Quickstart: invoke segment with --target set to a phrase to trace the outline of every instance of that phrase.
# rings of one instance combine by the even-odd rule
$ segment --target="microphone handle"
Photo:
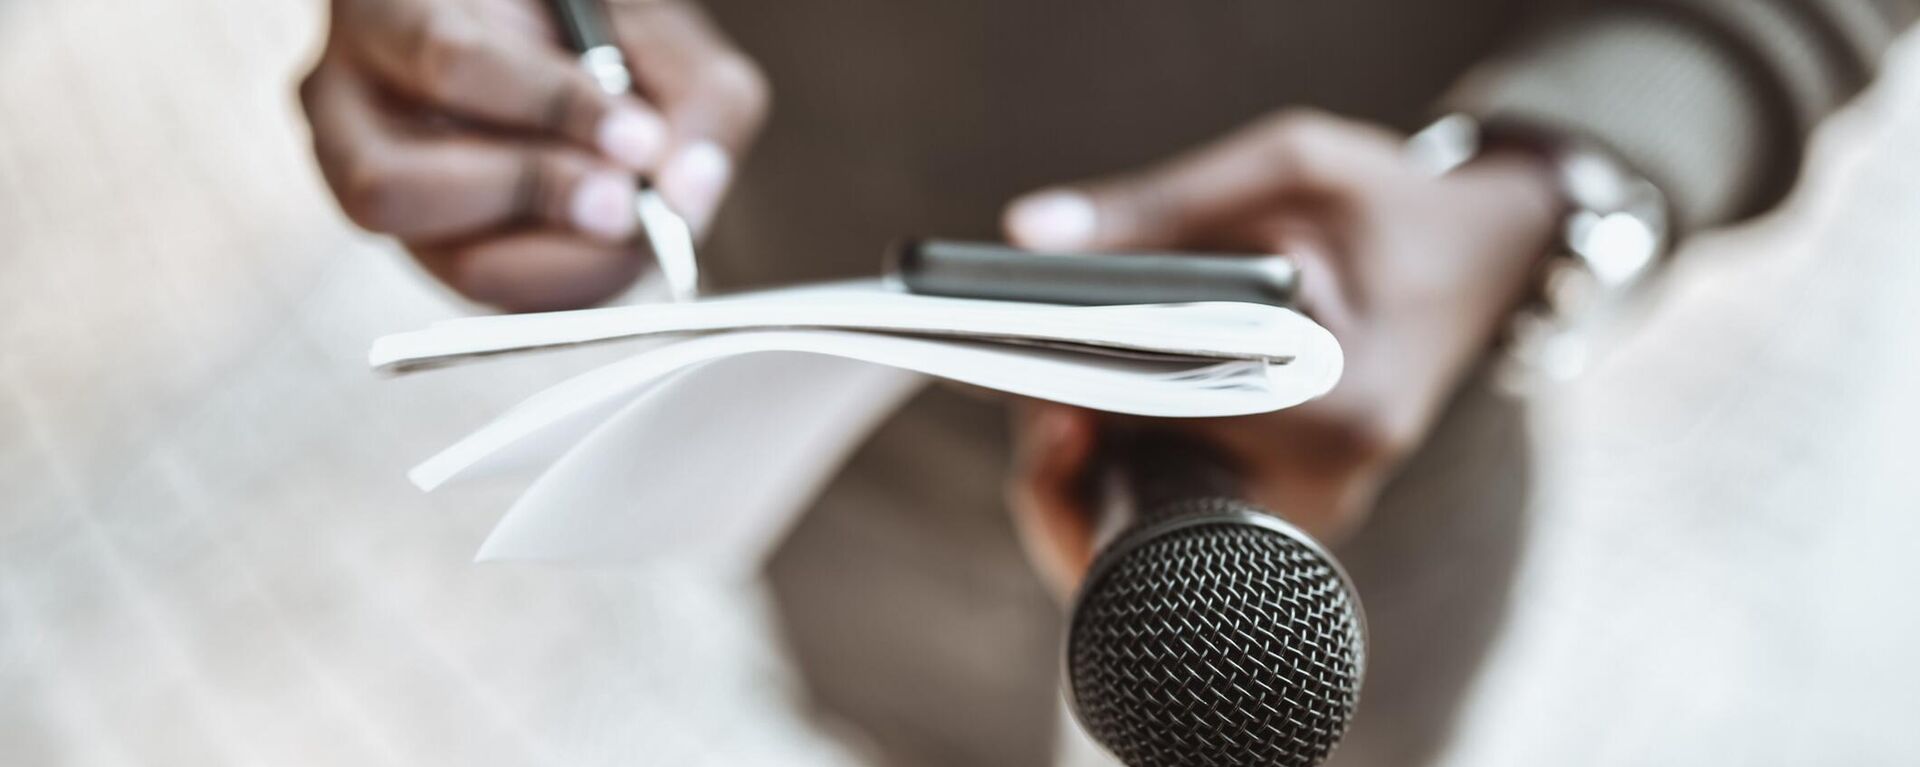
[[[1272,514],[1247,498],[1237,467],[1213,447],[1194,438],[1162,429],[1122,427],[1107,429],[1101,436],[1099,463],[1095,476],[1099,482],[1095,534],[1096,561],[1105,557],[1117,542],[1134,532],[1186,517],[1252,514]]]
[[[1336,559],[1307,534],[1248,500],[1233,464],[1217,451],[1169,430],[1131,427],[1103,433],[1098,457],[1103,511],[1096,524],[1097,555],[1072,602],[1064,651],[1067,698],[1077,722],[1117,759],[1131,766],[1246,764],[1319,765],[1340,741],[1357,705],[1367,646],[1365,620],[1352,584]]]

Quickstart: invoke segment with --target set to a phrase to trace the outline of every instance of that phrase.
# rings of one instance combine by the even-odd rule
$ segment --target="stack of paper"
[[[485,544],[481,558],[635,561],[665,556],[721,556],[750,562],[778,536],[856,444],[928,376],[1105,411],[1160,417],[1230,416],[1278,410],[1324,394],[1340,376],[1341,353],[1330,333],[1288,309],[1247,303],[1075,307],[907,295],[870,281],[784,289],[677,304],[642,305],[546,314],[464,318],[377,340],[369,356],[375,369],[402,372],[465,362],[504,353],[642,338],[657,339],[637,354],[548,388],[415,468],[409,475],[423,490],[512,467],[546,466]]]

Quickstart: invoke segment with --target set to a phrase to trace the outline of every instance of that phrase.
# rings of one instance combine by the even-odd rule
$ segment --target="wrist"
[[[1477,294],[1474,321],[1475,345],[1483,347],[1498,335],[1504,320],[1533,297],[1540,265],[1554,248],[1559,228],[1570,210],[1550,163],[1535,153],[1516,148],[1499,147],[1480,153],[1444,177],[1471,206],[1472,226],[1480,232],[1471,240],[1480,244],[1462,255],[1471,262],[1459,265],[1473,275],[1472,290]]]
[[[1608,331],[1625,309],[1639,301],[1673,247],[1672,217],[1663,191],[1607,145],[1579,134],[1526,123],[1501,120],[1487,122],[1457,113],[1439,120],[1409,140],[1411,154],[1433,172],[1450,176],[1498,155],[1530,156],[1547,170],[1558,206],[1544,258],[1537,258],[1529,288],[1506,331],[1506,379],[1522,384],[1538,378],[1563,379],[1576,375],[1586,366],[1595,333]]]
[[[1556,169],[1548,159],[1533,151],[1521,147],[1493,146],[1464,164],[1456,173],[1466,176],[1488,178],[1500,184],[1509,194],[1515,218],[1534,225],[1528,228],[1537,230],[1550,237],[1552,230],[1571,208],[1560,187]]]
[[[1490,190],[1485,202],[1487,214],[1513,234],[1512,240],[1519,245],[1504,255],[1530,266],[1551,250],[1561,225],[1573,208],[1562,190],[1556,167],[1546,157],[1523,147],[1495,146],[1486,149],[1455,171],[1453,175],[1482,184]]]

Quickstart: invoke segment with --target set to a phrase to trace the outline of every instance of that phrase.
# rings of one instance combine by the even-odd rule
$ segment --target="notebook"
[[[1289,407],[1326,393],[1340,377],[1341,351],[1328,331],[1285,307],[1233,302],[1083,307],[911,295],[873,280],[793,287],[671,304],[646,304],[554,313],[460,318],[376,340],[368,357],[374,369],[397,374],[482,362],[493,356],[557,350],[587,344],[630,343],[635,353],[541,391],[413,468],[408,477],[424,490],[510,471],[532,471],[536,477],[481,548],[480,559],[632,562],[696,556],[752,568],[863,437],[924,382],[938,378],[992,391],[1117,413],[1173,418],[1245,415]]]

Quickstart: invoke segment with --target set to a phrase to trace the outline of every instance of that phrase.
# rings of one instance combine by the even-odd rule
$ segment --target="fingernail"
[[[651,167],[665,143],[666,129],[661,119],[652,113],[631,107],[619,107],[605,116],[597,128],[597,141],[601,151],[613,159],[637,170]]]
[[[635,180],[621,174],[606,172],[596,172],[585,177],[576,187],[569,202],[569,216],[574,226],[582,232],[614,241],[622,240],[632,235],[638,224],[635,208]]]
[[[668,160],[658,177],[659,187],[663,195],[697,232],[706,227],[730,180],[733,161],[724,149],[710,141],[702,141],[689,146]]]
[[[1008,215],[1008,227],[1014,239],[1024,246],[1041,250],[1067,250],[1086,247],[1096,233],[1097,211],[1091,199],[1078,192],[1055,190],[1032,194],[1015,202]]]

